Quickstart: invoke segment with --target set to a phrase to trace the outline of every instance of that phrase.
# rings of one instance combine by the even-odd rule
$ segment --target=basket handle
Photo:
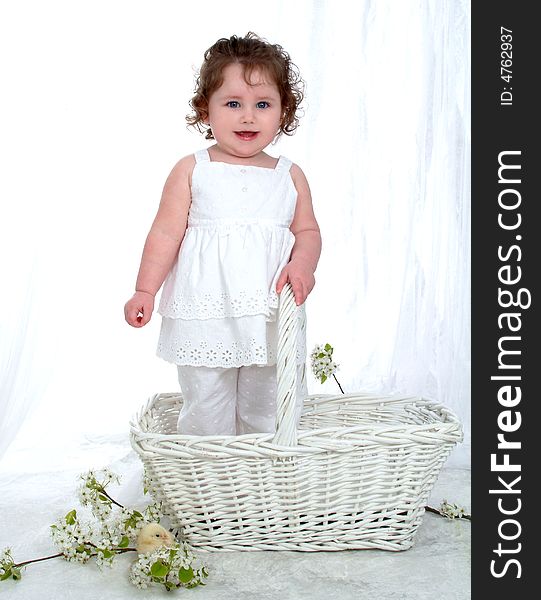
[[[272,443],[283,446],[297,446],[296,416],[297,404],[297,373],[296,354],[300,315],[302,328],[305,322],[304,304],[298,307],[295,302],[295,298],[290,284],[286,282],[279,297],[277,358],[277,401],[276,432]]]

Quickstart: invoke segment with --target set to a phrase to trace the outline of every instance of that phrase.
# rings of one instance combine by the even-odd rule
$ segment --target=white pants
[[[276,378],[276,365],[266,366],[251,365],[234,368],[178,366],[178,377],[184,401],[178,420],[178,433],[192,435],[237,435],[248,433],[275,432],[277,383]],[[297,365],[297,425],[300,419],[304,398],[306,394],[306,384],[302,384],[302,371],[305,365]]]

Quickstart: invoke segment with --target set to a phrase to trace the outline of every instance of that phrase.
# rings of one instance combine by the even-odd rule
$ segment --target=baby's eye
[[[256,104],[257,108],[263,109],[269,107],[269,103],[265,101],[261,101]]]
[[[159,535],[161,534],[157,533],[154,535],[159,538],[161,536]]]
[[[226,104],[227,106],[232,108],[236,108],[240,107],[240,103],[237,101],[228,101]]]

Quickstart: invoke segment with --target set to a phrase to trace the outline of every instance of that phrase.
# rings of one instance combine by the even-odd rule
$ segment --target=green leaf
[[[10,578],[12,574],[11,568],[8,567],[4,574],[0,577],[0,581],[2,581],[6,580]]]
[[[121,540],[118,546],[120,548],[124,548],[128,547],[129,543],[129,538],[126,536],[124,536]]]
[[[323,358],[327,355],[325,353],[321,353],[317,355],[317,358]]]
[[[169,566],[163,563],[163,561],[159,560],[152,564],[151,569],[151,575],[159,578],[164,577],[168,574],[170,570]]]
[[[124,527],[126,530],[131,527],[131,528],[135,528],[137,525],[137,521],[143,518],[143,515],[139,512],[135,510],[131,512],[131,514],[124,522]]]
[[[321,376],[321,383],[323,383],[327,380],[327,376],[324,374],[322,375]]]
[[[333,350],[332,346],[329,346],[331,345],[327,343],[324,347],[324,348],[326,351],[331,353],[332,355]]]
[[[73,525],[76,521],[76,510],[74,509],[67,514],[65,518],[67,524],[69,525]]]
[[[131,527],[135,527],[136,524],[134,519],[132,518],[134,517],[128,517],[124,522],[124,529],[127,530]]]
[[[101,494],[98,494],[99,499],[103,502],[111,503],[109,502],[111,502],[109,498],[108,498],[104,495],[100,493]]]
[[[114,554],[115,553],[107,549],[102,549],[102,553],[104,558],[111,558]]]
[[[15,580],[20,580],[22,576],[19,568],[14,567],[11,569],[12,577]]]
[[[184,583],[188,583],[189,582],[193,579],[194,575],[192,568],[187,569],[181,568],[180,569],[178,575],[180,582]]]

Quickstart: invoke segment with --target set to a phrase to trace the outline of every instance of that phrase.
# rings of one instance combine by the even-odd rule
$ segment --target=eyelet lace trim
[[[192,319],[204,319],[234,317],[262,314],[271,315],[271,308],[278,308],[279,298],[275,290],[270,291],[261,289],[248,292],[239,291],[238,295],[233,296],[225,292],[213,294],[208,293],[195,296],[177,295],[169,299],[160,302],[159,311],[161,315],[173,318]]]
[[[269,344],[265,346],[257,344],[256,338],[252,338],[248,343],[233,342],[229,345],[218,341],[211,347],[207,341],[202,341],[198,343],[188,340],[173,339],[171,344],[166,347],[162,343],[158,344],[157,355],[162,358],[177,365],[231,368],[256,364],[269,365],[276,364],[277,358],[275,349]],[[306,362],[306,353],[305,340],[301,338],[301,342],[297,349],[297,365]]]

